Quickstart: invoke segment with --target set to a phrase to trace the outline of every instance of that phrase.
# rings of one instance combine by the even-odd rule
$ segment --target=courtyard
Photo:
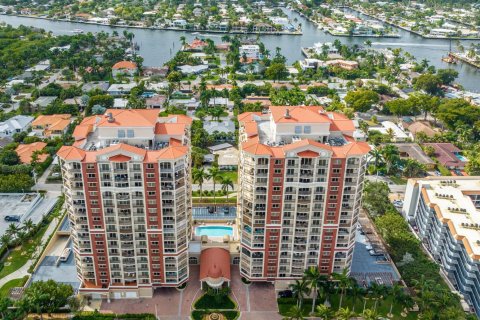
[[[101,311],[111,311],[115,313],[149,313],[156,314],[161,320],[185,319],[189,319],[192,309],[192,304],[203,294],[200,288],[199,273],[199,265],[190,265],[190,278],[187,286],[182,292],[174,288],[160,288],[156,289],[152,298],[112,300],[109,302],[103,300],[101,306]],[[266,319],[270,320],[281,319],[278,310],[274,288],[272,284],[261,283],[246,285],[242,283],[240,273],[237,265],[231,265],[231,298],[236,302],[241,313],[241,319]]]

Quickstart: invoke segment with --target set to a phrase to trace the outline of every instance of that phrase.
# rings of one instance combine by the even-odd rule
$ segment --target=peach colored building
[[[18,155],[20,159],[20,162],[26,164],[30,164],[32,161],[32,156],[33,156],[35,152],[41,152],[47,145],[46,143],[42,142],[33,142],[35,143],[27,144],[20,144],[15,150],[15,151]],[[42,163],[43,162],[48,158],[48,154],[39,154],[36,162],[38,163]]]
[[[154,287],[165,286],[178,286],[188,280],[188,246],[191,229],[190,136],[191,118],[179,114],[159,118],[157,110],[123,110],[109,109],[105,115],[86,117],[73,133],[75,140],[74,146],[64,146],[58,152],[63,176],[66,205],[72,229],[72,235],[78,276],[81,281],[80,293],[105,298],[131,298],[152,296]]]
[[[351,265],[354,243],[356,224],[358,218],[367,155],[370,149],[367,143],[355,140],[356,130],[353,121],[338,113],[325,111],[322,107],[310,106],[274,106],[266,113],[244,113],[239,116],[240,149],[238,210],[241,223],[241,253],[240,270],[242,275],[252,281],[289,281],[302,277],[305,269],[311,266],[318,266],[321,273],[340,272]]]

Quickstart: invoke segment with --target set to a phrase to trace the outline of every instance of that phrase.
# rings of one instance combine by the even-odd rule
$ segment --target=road
[[[367,176],[366,174],[365,178],[366,180],[371,181],[381,181],[387,183],[389,187],[391,192],[394,193],[404,194],[406,189],[406,185],[402,185],[394,184],[391,179],[387,178],[389,177],[377,176]]]

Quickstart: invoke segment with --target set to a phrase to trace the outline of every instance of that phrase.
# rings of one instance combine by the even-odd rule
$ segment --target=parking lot
[[[386,285],[390,286],[400,280],[400,276],[395,267],[378,236],[374,233],[373,229],[364,224],[362,230],[358,229],[356,233],[355,242],[351,271],[350,275],[356,279],[358,284],[367,287],[370,283],[375,282],[381,285]]]

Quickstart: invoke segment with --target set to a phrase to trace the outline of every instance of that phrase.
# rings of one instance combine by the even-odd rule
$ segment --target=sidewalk
[[[33,263],[35,263],[35,260],[29,259],[24,265],[14,272],[9,274],[4,277],[0,279],[0,288],[6,283],[14,279],[22,278],[27,275],[29,275],[28,270]],[[55,218],[50,224],[46,231],[41,240],[42,248],[47,245],[46,241],[48,240],[50,236],[55,230],[58,223],[58,218]]]

